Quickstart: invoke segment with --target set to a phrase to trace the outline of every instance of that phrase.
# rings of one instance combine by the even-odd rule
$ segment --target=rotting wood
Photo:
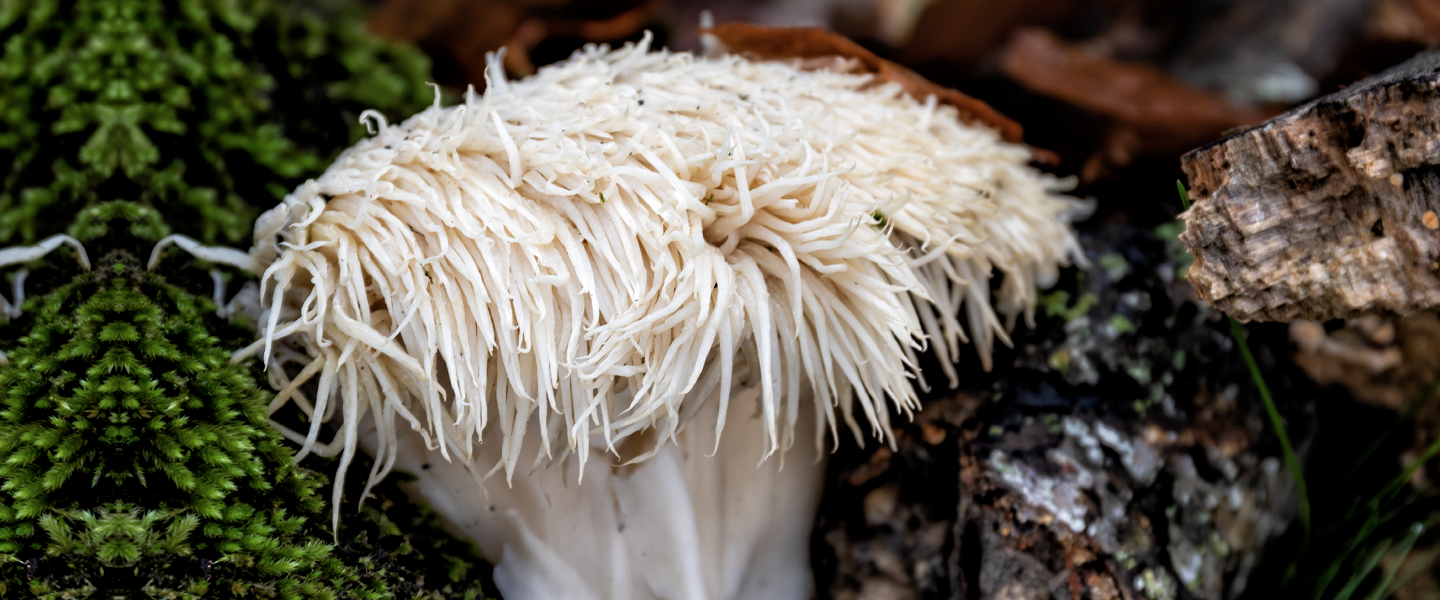
[[[1263,124],[1186,154],[1181,160],[1194,206],[1182,216],[1187,226],[1181,237],[1195,258],[1187,277],[1207,303],[1243,321],[1329,320],[1372,312],[1404,314],[1440,306],[1440,134],[1440,50],[1433,50],[1338,93],[1311,102]]]
[[[830,460],[811,545],[820,597],[937,600],[1027,598],[1045,599],[1138,600],[1149,598],[1221,599],[1239,597],[1258,580],[1256,598],[1277,596],[1256,565],[1269,542],[1286,529],[1295,513],[1292,480],[1282,466],[1260,399],[1221,313],[1195,307],[1184,283],[1174,279],[1179,243],[1132,225],[1089,223],[1079,232],[1086,255],[1101,267],[1061,280],[1042,297],[1035,328],[1016,328],[1013,349],[999,351],[994,385],[970,386],[981,378],[964,377],[961,390],[928,400],[913,421],[895,426],[895,446],[843,444]],[[1303,376],[1270,379],[1299,447],[1309,448],[1316,391]],[[1284,355],[1280,345],[1262,338],[1250,341],[1271,356]]]

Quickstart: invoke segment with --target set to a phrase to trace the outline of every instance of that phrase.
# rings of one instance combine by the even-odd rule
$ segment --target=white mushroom
[[[475,540],[485,556],[495,562],[494,577],[506,600],[720,600],[803,600],[814,597],[808,550],[813,519],[822,492],[825,467],[820,451],[807,443],[795,446],[780,460],[764,460],[766,436],[750,410],[729,410],[726,432],[718,444],[713,424],[718,416],[718,403],[710,402],[694,417],[703,427],[688,427],[646,462],[619,468],[604,460],[560,460],[515,476],[511,485],[489,485],[480,494],[475,479],[460,461],[448,462],[426,449],[421,435],[411,432],[401,437],[395,466],[418,477],[405,489],[437,510],[455,534]],[[476,461],[500,461],[501,444],[478,444]],[[816,426],[803,403],[796,435],[809,435]],[[533,428],[523,447],[529,453],[539,449],[539,437]],[[367,451],[376,451],[374,434],[361,437]],[[583,484],[575,483],[584,470]]]
[[[70,246],[75,253],[80,266],[87,271],[91,268],[88,257],[82,244],[70,235],[51,235],[33,246],[17,246],[0,249],[0,267],[6,267],[27,262],[41,258],[63,245]],[[0,318],[11,320],[20,318],[25,300],[24,282],[28,274],[28,269],[22,269],[16,272],[12,281],[12,293],[13,303],[0,295]],[[8,364],[8,358],[4,352],[0,352],[0,364]]]
[[[76,258],[83,270],[89,270],[91,266],[85,249],[79,241],[68,235],[51,235],[33,246],[17,246],[0,249],[0,267],[6,267],[27,262],[41,258],[63,245],[69,246],[76,254]],[[28,269],[21,269],[16,273],[12,282],[12,290],[13,304],[0,295],[0,318],[14,320],[22,315],[21,308],[25,302],[24,282],[28,274]],[[4,361],[4,355],[0,352],[0,362]]]
[[[82,244],[74,238],[68,235],[59,234],[48,237],[34,245],[9,247],[0,250],[0,267],[9,266],[22,263],[41,258],[63,245],[69,246],[76,253],[76,257],[82,268],[86,270],[91,269],[89,260]]]
[[[960,343],[972,342],[985,360],[1005,329],[990,302],[993,272],[1003,273],[994,304],[1009,320],[1032,309],[1035,289],[1080,252],[1066,222],[1076,203],[1055,193],[1065,185],[1028,167],[1029,152],[985,128],[960,124],[953,108],[914,98],[867,75],[803,70],[792,64],[652,51],[647,40],[624,48],[591,47],[522,81],[508,82],[492,59],[484,95],[447,109],[437,105],[394,127],[373,115],[379,133],[345,152],[322,177],[303,186],[257,222],[256,244],[247,258],[213,252],[207,258],[260,270],[264,338],[236,358],[262,352],[279,393],[271,409],[293,399],[312,418],[309,432],[285,431],[306,453],[341,454],[341,475],[362,440],[377,458],[372,483],[398,463],[422,475],[418,487],[453,525],[480,538],[508,598],[803,598],[810,592],[805,535],[818,499],[822,449],[845,426],[857,439],[890,437],[890,412],[916,409],[916,354],[928,346],[938,352],[953,387]],[[769,460],[806,436],[804,460]],[[772,512],[753,498],[793,498],[791,512]],[[320,441],[321,423],[334,421],[339,432],[331,442]],[[787,541],[756,543],[757,535],[782,532],[790,524]],[[319,375],[316,398],[302,396],[299,385]],[[483,486],[484,477],[502,472],[509,487]],[[613,455],[598,464],[591,450]]]

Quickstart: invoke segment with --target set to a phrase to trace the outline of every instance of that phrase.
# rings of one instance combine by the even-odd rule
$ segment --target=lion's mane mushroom
[[[953,387],[960,344],[972,342],[987,364],[993,341],[1017,315],[1031,311],[1036,284],[1046,285],[1079,250],[1066,223],[1077,203],[1055,193],[1065,185],[1028,167],[1028,149],[1002,141],[993,129],[959,123],[954,109],[865,74],[803,69],[796,63],[651,51],[647,40],[618,49],[592,46],[519,82],[508,82],[493,59],[485,93],[445,109],[438,104],[397,126],[375,117],[379,133],[346,151],[329,170],[260,218],[248,258],[215,250],[212,257],[262,272],[263,339],[236,357],[264,353],[279,393],[271,409],[293,399],[312,418],[309,432],[285,432],[308,452],[342,455],[342,471],[363,439],[377,457],[373,481],[398,464],[422,475],[418,486],[455,526],[478,536],[508,597],[803,598],[810,592],[805,536],[819,492],[822,447],[843,426],[863,441],[862,421],[882,441],[890,435],[889,413],[916,409],[917,351],[935,350]],[[811,438],[790,460],[755,464],[792,446],[798,433]],[[320,425],[338,415],[337,436],[321,442]],[[610,453],[629,467],[590,460],[592,450]],[[483,488],[483,478],[503,471],[507,486]],[[301,383],[319,377],[314,399],[301,395]],[[992,275],[1002,273],[992,309]],[[523,454],[534,462],[515,473]]]

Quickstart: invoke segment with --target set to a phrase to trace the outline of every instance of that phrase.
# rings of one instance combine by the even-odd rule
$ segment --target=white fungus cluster
[[[309,452],[350,457],[367,414],[379,434],[374,480],[393,465],[398,428],[413,428],[449,458],[470,461],[480,440],[504,445],[498,464],[469,464],[473,473],[513,475],[529,422],[538,419],[542,450],[535,460],[572,451],[584,462],[594,435],[612,452],[625,437],[644,431],[650,451],[671,439],[704,402],[719,403],[718,429],[728,410],[756,411],[764,425],[766,454],[791,446],[800,398],[813,398],[817,446],[843,425],[860,437],[862,417],[882,440],[889,433],[888,410],[916,409],[917,351],[933,347],[954,386],[960,343],[972,342],[987,363],[993,340],[1033,307],[1035,285],[1046,285],[1078,250],[1066,222],[1075,200],[1055,194],[1064,184],[1027,166],[1030,153],[986,128],[960,124],[954,110],[864,75],[802,70],[793,64],[653,51],[642,43],[617,49],[591,47],[522,81],[508,82],[492,59],[485,93],[452,107],[434,106],[395,126],[373,115],[379,133],[348,150],[317,180],[307,183],[257,222],[256,244],[243,264],[262,274],[263,339],[236,358],[263,351],[280,393],[270,409],[293,400],[312,417],[309,433],[286,432]],[[318,442],[319,425],[338,411],[343,421],[333,442]],[[318,375],[313,401],[297,388]],[[304,366],[293,380],[284,373],[287,362]],[[991,307],[992,276],[1004,274]]]

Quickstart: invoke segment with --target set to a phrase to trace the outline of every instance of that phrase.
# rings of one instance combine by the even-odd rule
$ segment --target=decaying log
[[[1320,98],[1261,125],[1186,154],[1181,160],[1195,205],[1182,216],[1187,226],[1182,238],[1195,258],[1188,278],[1205,301],[1240,320],[1288,321],[1300,318],[1326,320],[1373,312],[1404,314],[1440,305],[1440,114],[1440,51],[1428,51],[1393,69],[1330,96]]]
[[[974,375],[955,393],[928,401],[913,422],[896,427],[897,447],[845,445],[832,457],[811,543],[820,598],[912,600],[1013,599],[1115,600],[1236,598],[1246,590],[1265,545],[1287,526],[1295,510],[1291,481],[1264,417],[1261,402],[1221,314],[1194,303],[1183,280],[1175,278],[1181,244],[1123,224],[1080,233],[1093,270],[1063,280],[1042,296],[1035,329],[1016,328],[1013,349],[997,353],[992,386]],[[1298,371],[1273,362],[1264,368],[1303,454],[1315,391]],[[1274,345],[1255,345],[1260,356],[1276,356]]]

